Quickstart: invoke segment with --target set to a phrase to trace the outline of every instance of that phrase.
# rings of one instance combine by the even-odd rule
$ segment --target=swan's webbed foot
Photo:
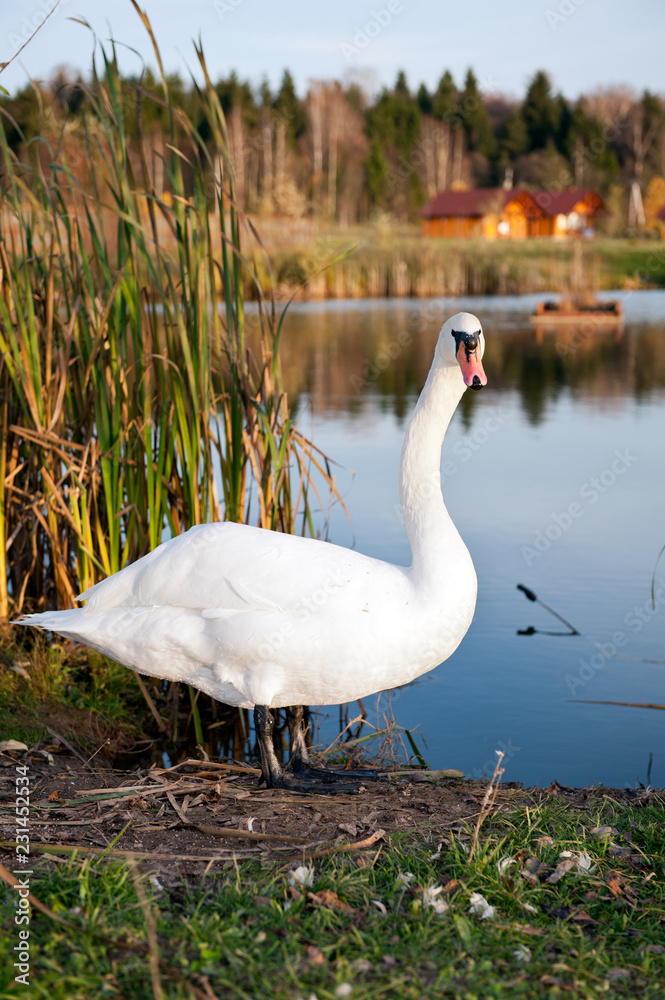
[[[291,751],[287,773],[278,761],[274,751],[272,736],[274,721],[271,711],[265,706],[255,706],[254,717],[263,777],[268,787],[313,794],[359,794],[364,780],[372,780],[376,772],[364,772],[330,771],[324,768],[312,767],[309,763],[302,727],[303,707],[287,710],[288,723],[291,736]]]
[[[287,766],[299,778],[333,783],[337,781],[360,781],[385,780],[384,776],[375,770],[346,769],[340,770],[329,768],[316,767],[310,764],[308,751],[305,739],[304,714],[303,706],[292,706],[287,709],[287,723],[290,735],[290,759]]]
[[[295,776],[308,780],[316,780],[324,782],[351,781],[386,781],[385,776],[372,769],[349,769],[339,770],[328,768],[317,767],[302,761],[297,762],[292,759],[289,763]]]

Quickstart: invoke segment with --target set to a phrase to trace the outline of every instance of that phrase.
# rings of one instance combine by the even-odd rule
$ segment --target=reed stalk
[[[204,82],[195,88],[195,107],[187,113],[173,101],[149,19],[131,0],[152,42],[159,71],[160,93],[148,94],[139,82],[132,90],[120,79],[113,46],[95,64],[76,129],[80,140],[72,146],[72,122],[24,147],[20,159],[9,146],[0,120],[0,615],[3,619],[29,608],[70,607],[79,592],[150,551],[163,539],[195,524],[225,518],[289,532],[314,532],[310,496],[325,510],[329,492],[339,501],[323,455],[299,432],[283,388],[278,351],[283,324],[271,292],[266,294],[252,260],[270,269],[259,238],[236,204],[224,115],[200,46],[195,49]],[[243,297],[249,285],[259,302],[249,331]],[[148,108],[161,122],[161,146],[143,124]],[[163,187],[154,179],[156,158],[162,164]]]

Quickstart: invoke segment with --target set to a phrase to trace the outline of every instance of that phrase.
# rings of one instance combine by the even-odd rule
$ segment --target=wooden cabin
[[[421,211],[421,231],[424,236],[458,238],[523,238],[541,236],[572,236],[590,228],[591,220],[605,212],[604,202],[596,192],[576,190],[552,193],[545,191],[532,192],[523,189],[480,188],[464,191],[447,190],[438,193]]]
[[[479,188],[465,191],[446,190],[438,193],[420,212],[422,220],[421,231],[424,236],[441,237],[470,237],[491,239],[500,238],[524,238],[531,235],[531,223],[534,216],[539,218],[542,213],[528,192],[521,190],[506,190],[502,188]]]
[[[593,229],[594,220],[607,212],[603,200],[597,193],[591,190],[572,189],[558,192],[539,191],[529,192],[542,214],[533,220],[531,235],[556,237],[560,238],[579,235],[588,230]]]

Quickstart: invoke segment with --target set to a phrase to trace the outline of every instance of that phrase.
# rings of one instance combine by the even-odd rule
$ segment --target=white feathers
[[[476,579],[471,559],[445,508],[440,487],[441,447],[446,428],[466,387],[455,355],[458,332],[478,332],[481,324],[470,314],[457,314],[442,327],[432,367],[406,434],[400,465],[400,497],[414,560],[409,568],[400,567],[327,543],[228,522],[194,527],[80,596],[88,602],[83,609],[34,615],[22,620],[87,644],[140,673],[187,682],[223,702],[249,708],[256,704],[273,707],[303,704],[337,704],[410,682],[448,657],[461,641],[471,622],[476,598]]]

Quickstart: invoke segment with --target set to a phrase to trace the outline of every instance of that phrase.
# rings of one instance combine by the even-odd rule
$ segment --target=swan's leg
[[[287,708],[287,721],[290,737],[290,753],[289,766],[297,777],[305,780],[326,782],[331,783],[340,781],[359,780],[381,780],[382,776],[375,770],[338,770],[315,767],[309,763],[309,755],[305,738],[304,711],[302,706],[292,706]]]
[[[286,775],[275,754],[272,738],[274,719],[269,707],[256,705],[254,711],[254,718],[260,755],[262,773],[267,786],[271,788],[280,788],[294,791],[312,793],[357,793],[360,785],[351,783],[343,784],[334,778],[323,781],[320,776],[313,775],[307,778],[298,771],[294,777]],[[305,753],[307,753],[303,734],[302,743]],[[346,779],[353,781],[355,776],[351,774]],[[328,772],[321,772],[328,777]]]
[[[254,720],[259,750],[262,774],[268,787],[281,787],[279,782],[283,780],[283,770],[275,754],[272,735],[274,726],[274,718],[268,707],[256,705],[254,711]]]

